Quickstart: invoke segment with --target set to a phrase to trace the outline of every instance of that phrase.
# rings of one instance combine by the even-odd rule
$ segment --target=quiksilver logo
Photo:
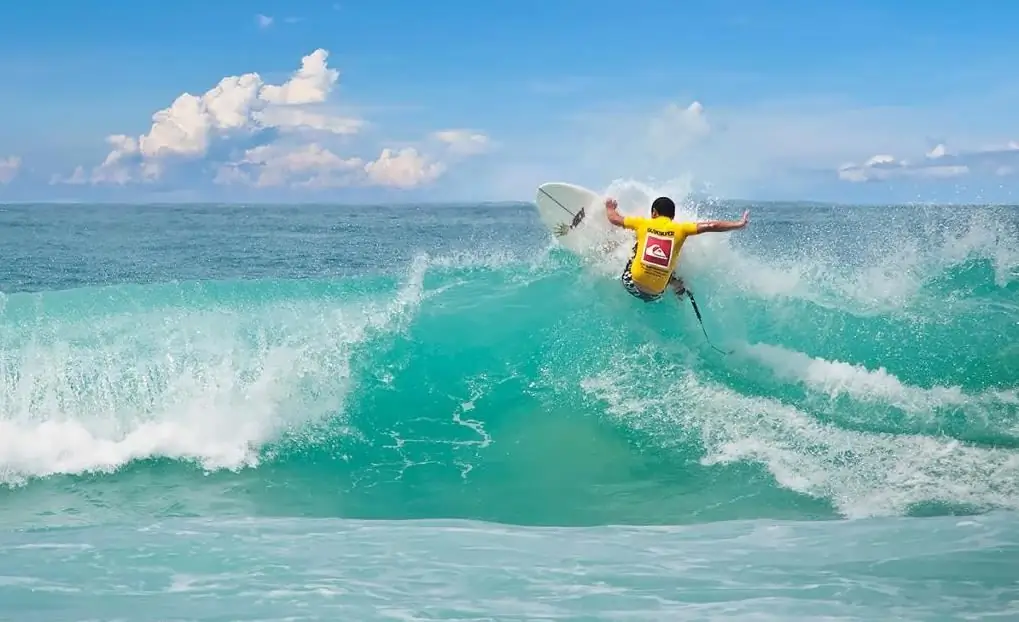
[[[666,260],[669,258],[666,254],[658,244],[647,247],[647,253],[650,255],[662,260]]]

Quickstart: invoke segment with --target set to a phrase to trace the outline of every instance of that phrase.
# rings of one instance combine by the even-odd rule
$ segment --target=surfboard
[[[588,220],[603,203],[604,199],[601,195],[581,186],[564,182],[547,182],[538,187],[535,201],[540,219],[543,223],[564,247],[574,252],[580,252],[591,243],[583,233]]]

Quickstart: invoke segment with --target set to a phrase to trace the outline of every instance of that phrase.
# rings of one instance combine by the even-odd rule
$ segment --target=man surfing
[[[610,197],[605,202],[607,218],[611,224],[635,231],[637,239],[633,249],[633,253],[620,277],[624,288],[632,295],[646,302],[658,301],[670,286],[679,298],[689,294],[682,280],[674,275],[681,248],[687,237],[708,232],[723,232],[740,229],[747,226],[749,211],[745,211],[740,221],[675,221],[675,204],[669,197],[659,197],[654,200],[651,207],[651,218],[621,215],[617,210],[618,202]]]

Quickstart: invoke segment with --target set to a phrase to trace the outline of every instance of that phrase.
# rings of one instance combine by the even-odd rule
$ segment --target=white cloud
[[[269,103],[291,105],[320,103],[324,102],[338,79],[339,74],[337,70],[328,68],[327,64],[328,52],[322,48],[302,58],[302,66],[287,82],[280,86],[272,85],[263,86],[259,97]]]
[[[104,162],[87,175],[77,170],[69,182],[79,182],[84,178],[93,183],[125,183],[157,178],[161,175],[169,158],[193,159],[205,156],[213,140],[233,136],[251,136],[269,128],[296,129],[303,123],[311,123],[311,129],[324,128],[359,128],[357,121],[289,107],[300,104],[324,102],[338,78],[338,71],[326,67],[327,51],[320,49],[304,57],[301,68],[286,82],[280,86],[265,84],[259,74],[253,73],[226,77],[202,95],[182,94],[168,107],[153,114],[150,131],[136,139],[121,135],[107,138],[113,148]]]
[[[957,110],[975,107],[974,101],[960,99],[926,106],[867,106],[832,97],[801,97],[776,100],[761,100],[739,105],[719,105],[697,98],[638,104],[599,104],[570,116],[571,121],[524,138],[531,144],[527,149],[506,145],[507,160],[492,176],[491,185],[512,196],[530,196],[534,184],[550,179],[573,179],[594,187],[605,187],[614,180],[628,178],[654,184],[688,179],[695,185],[720,196],[812,196],[837,191],[837,169],[862,154],[897,154],[905,145],[930,143],[931,134],[964,136],[968,141],[997,137],[1003,131],[1019,131],[1004,105],[991,122],[959,114]],[[927,176],[955,174],[964,165],[976,172],[972,157],[945,158],[936,163],[942,168],[924,172]],[[1012,169],[1019,171],[1019,161],[1011,165],[996,157],[995,173],[1001,175]],[[843,175],[855,174],[847,167]]]
[[[478,131],[444,130],[430,135],[446,148],[433,154],[422,153],[419,147],[407,146],[397,151],[385,148],[376,160],[338,156],[333,142],[349,140],[369,126],[363,119],[337,114],[329,101],[340,72],[328,66],[328,51],[319,48],[302,59],[301,67],[281,84],[266,84],[258,72],[226,77],[202,95],[183,93],[169,106],[153,114],[149,132],[136,137],[120,134],[107,137],[111,149],[103,162],[90,170],[79,166],[68,178],[55,177],[52,183],[121,185],[162,181],[168,172],[195,162],[216,176],[211,181],[220,184],[248,184],[261,187],[286,185],[319,187],[358,184],[409,187],[434,181],[448,169],[438,156],[468,156],[483,152],[489,145],[488,137]]]
[[[220,167],[215,182],[222,184],[241,183],[262,187],[271,187],[289,185],[327,186],[339,184],[331,183],[337,174],[356,170],[363,165],[359,158],[343,158],[315,143],[292,148],[274,144],[259,146],[246,150],[242,158],[236,161],[227,163]]]
[[[414,148],[404,148],[395,152],[387,148],[383,150],[378,159],[365,165],[365,170],[370,181],[378,185],[393,186],[406,188],[433,181],[446,171],[444,163],[430,162]]]
[[[838,177],[844,181],[857,182],[884,181],[901,178],[947,179],[981,173],[1002,176],[1014,175],[1019,169],[1019,144],[1013,141],[1004,145],[996,146],[989,146],[967,151],[953,152],[943,143],[938,144],[928,152],[921,161],[899,160],[890,155],[874,155],[862,164],[848,163],[838,169]]]
[[[460,155],[473,155],[482,153],[486,151],[490,148],[490,140],[485,134],[471,130],[463,129],[451,129],[434,132],[432,136],[437,140],[447,145],[452,153]]]
[[[102,164],[96,167],[88,174],[83,166],[78,166],[68,178],[62,179],[55,175],[52,183],[83,184],[101,184],[124,185],[137,181],[152,181],[158,178],[162,171],[162,165],[157,159],[138,162],[132,160],[141,153],[138,140],[126,135],[110,135],[106,140],[113,148]]]
[[[359,157],[344,158],[316,143],[298,146],[287,146],[279,144],[264,145],[248,149],[240,159],[223,164],[218,170],[215,182],[222,185],[239,184],[261,187],[277,187],[288,186],[318,188],[371,185],[409,188],[433,181],[445,171],[445,165],[431,160],[412,148],[405,148],[397,152],[384,148],[378,159],[366,163]]]
[[[22,162],[20,157],[13,155],[0,160],[0,184],[8,184],[17,176],[20,170]]]
[[[259,14],[256,17],[256,21],[259,27],[263,29],[270,27],[274,21],[272,17]]]
[[[350,118],[324,114],[297,108],[268,107],[253,114],[254,119],[266,127],[272,127],[287,131],[310,130],[327,132],[342,135],[352,135],[361,131],[366,125],[365,121],[355,118]]]

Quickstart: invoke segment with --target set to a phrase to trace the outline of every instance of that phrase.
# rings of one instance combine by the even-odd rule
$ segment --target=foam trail
[[[812,390],[828,396],[833,399],[844,395],[861,402],[889,405],[914,414],[929,413],[937,408],[962,407],[984,403],[995,405],[1014,405],[1019,403],[1019,395],[1013,390],[991,390],[978,395],[968,395],[958,386],[937,386],[926,388],[907,385],[883,368],[870,370],[863,366],[840,361],[831,361],[767,344],[755,344],[745,349],[745,354],[768,366],[778,378],[802,384]]]
[[[582,383],[587,393],[607,403],[610,412],[668,445],[693,432],[706,449],[701,462],[706,466],[752,460],[765,466],[781,487],[828,500],[845,516],[853,518],[902,514],[918,503],[968,504],[980,508],[996,507],[1019,511],[1019,451],[972,447],[955,440],[921,436],[860,433],[816,422],[809,414],[773,399],[745,396],[727,388],[698,380],[694,373],[675,370],[675,384],[662,394],[640,394],[647,389],[632,375],[638,361],[632,361],[608,374],[593,376]]]
[[[940,220],[909,219],[875,228],[868,213],[830,210],[820,226],[800,225],[804,244],[761,217],[765,252],[748,248],[744,238],[754,239],[755,224],[738,234],[697,236],[685,244],[681,270],[696,289],[705,288],[709,320],[723,327],[716,332],[758,343],[740,348],[743,359],[765,366],[772,376],[766,385],[749,374],[753,369],[721,368],[672,346],[668,350],[652,341],[635,352],[616,351],[611,368],[592,373],[581,386],[632,427],[665,446],[704,445],[704,466],[751,461],[765,466],[781,487],[829,501],[842,515],[854,517],[899,514],[929,503],[1019,509],[1019,452],[1010,448],[1017,434],[1015,377],[1000,366],[998,385],[972,389],[931,378],[924,385],[903,378],[929,378],[932,369],[916,359],[952,347],[951,335],[966,334],[965,346],[944,359],[983,375],[988,352],[1007,360],[1007,354],[988,345],[995,326],[999,342],[1019,324],[1019,305],[994,298],[1009,286],[1017,252],[1016,237],[1005,235],[1012,217],[989,209],[967,214],[940,214]],[[963,273],[989,301],[946,308],[946,291],[962,283]],[[662,192],[632,183],[638,204]],[[769,249],[768,236],[788,241],[785,248]],[[819,354],[809,356],[790,344],[809,345]],[[839,245],[844,239],[855,240],[852,254]],[[760,343],[763,336],[781,338],[788,343]],[[788,391],[794,385],[807,390],[805,398]],[[991,443],[990,448],[966,443],[963,438]],[[695,217],[702,206],[692,207],[686,217]],[[983,276],[983,266],[993,266],[993,273]],[[654,384],[643,374],[660,374]],[[914,340],[915,348],[905,348],[903,340]],[[876,327],[873,316],[887,318]],[[885,331],[903,338],[887,340]],[[832,345],[839,355],[826,355]]]

